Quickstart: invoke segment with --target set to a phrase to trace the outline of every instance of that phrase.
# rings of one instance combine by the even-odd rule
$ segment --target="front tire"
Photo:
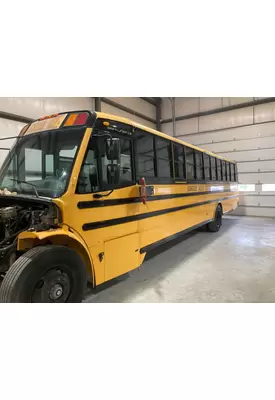
[[[82,302],[86,290],[87,280],[86,268],[80,256],[72,249],[62,246],[48,245],[34,248],[28,251],[18,258],[5,275],[0,290],[0,302],[9,303],[59,303],[72,302],[70,303]]]
[[[215,219],[207,225],[208,231],[213,232],[217,232],[220,230],[222,223],[222,209],[220,205],[218,205],[216,211],[215,215]]]

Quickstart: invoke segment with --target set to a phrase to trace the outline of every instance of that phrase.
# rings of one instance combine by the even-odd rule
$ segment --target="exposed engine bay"
[[[23,196],[12,193],[2,192],[0,195],[0,274],[5,273],[18,257],[17,248],[17,239],[19,234],[24,231],[42,231],[57,227],[59,219],[58,210],[54,203],[47,199],[41,198],[37,198],[30,196]]]

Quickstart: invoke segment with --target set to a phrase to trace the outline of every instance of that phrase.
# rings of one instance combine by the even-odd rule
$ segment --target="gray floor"
[[[229,216],[224,218],[223,225],[219,233],[215,234],[208,233],[203,229],[184,236],[182,238],[165,245],[152,252],[141,268],[105,284],[94,290],[89,289],[84,302],[88,303],[109,302],[275,302],[275,219]]]

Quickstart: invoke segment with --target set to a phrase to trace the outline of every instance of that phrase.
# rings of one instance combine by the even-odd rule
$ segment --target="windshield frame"
[[[11,164],[13,159],[17,153],[16,152],[20,147],[20,143],[22,140],[27,142],[29,136],[30,138],[37,137],[44,135],[55,134],[62,133],[65,131],[78,130],[80,134],[79,142],[75,153],[73,159],[64,187],[62,190],[56,190],[56,193],[54,193],[54,188],[51,193],[44,195],[42,191],[47,191],[47,189],[43,188],[36,187],[39,197],[43,197],[53,199],[62,197],[68,190],[79,154],[79,152],[83,144],[84,139],[86,135],[87,127],[85,124],[84,126],[72,127],[63,127],[57,130],[51,130],[28,134],[22,136],[18,136],[15,141],[5,159],[0,169],[0,185],[1,189],[4,189],[3,181],[8,174],[8,170]],[[30,183],[26,180],[26,188],[29,187],[29,189],[24,189],[17,192],[17,196],[18,195],[37,197],[34,190],[31,186],[33,183],[31,180]],[[17,169],[16,174],[16,179],[20,180]],[[17,191],[14,186],[12,190]],[[52,172],[55,173],[54,167]]]

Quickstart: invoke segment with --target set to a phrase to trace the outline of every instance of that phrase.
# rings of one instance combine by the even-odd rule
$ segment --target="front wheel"
[[[207,227],[210,232],[217,232],[219,231],[222,224],[222,209],[220,205],[218,205],[216,211],[215,215],[215,219],[212,222],[208,223]]]
[[[86,268],[81,258],[76,252],[69,248],[62,246],[55,246],[49,245],[34,248],[28,251],[18,258],[5,275],[0,290],[0,302],[11,303],[49,303],[82,302],[85,293],[87,281]]]

